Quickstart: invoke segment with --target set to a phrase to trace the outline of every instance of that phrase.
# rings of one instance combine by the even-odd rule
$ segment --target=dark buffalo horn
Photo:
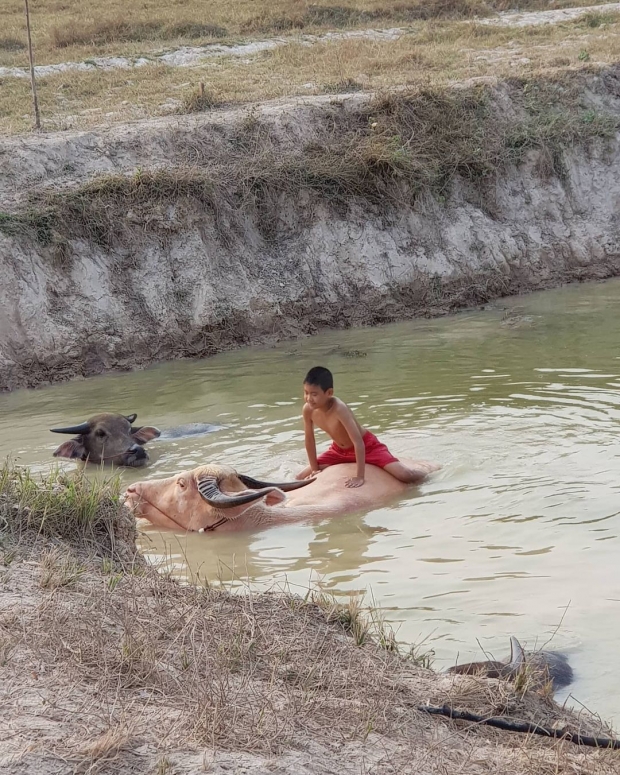
[[[315,481],[315,478],[298,481],[281,483],[264,482],[244,475],[238,474],[238,478],[250,489],[277,488],[285,492],[295,490],[305,486]]]
[[[215,477],[202,477],[197,484],[198,490],[206,502],[213,507],[223,509],[230,508],[250,503],[260,499],[270,492],[271,489],[249,493],[244,493],[236,495],[227,495],[221,492],[218,481]]]
[[[133,424],[137,418],[137,413],[134,413],[127,416],[126,417],[126,418],[130,424]]]
[[[89,422],[85,422],[79,425],[68,427],[63,428],[51,429],[50,428],[51,432],[65,434],[76,434],[78,435],[87,433],[90,429]]]

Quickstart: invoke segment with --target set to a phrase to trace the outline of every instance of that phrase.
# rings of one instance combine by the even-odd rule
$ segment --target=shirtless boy
[[[305,479],[318,473],[326,467],[342,463],[357,463],[356,476],[346,480],[345,487],[361,487],[364,483],[365,469],[366,463],[380,467],[402,482],[413,483],[423,478],[428,472],[408,467],[391,454],[386,446],[379,441],[371,432],[360,426],[350,408],[342,401],[334,395],[332,373],[324,367],[314,367],[308,373],[304,381],[304,401],[303,413],[305,436],[305,446],[310,464],[297,475],[296,479]],[[314,429],[315,424],[332,438],[333,442],[329,449],[317,457]]]

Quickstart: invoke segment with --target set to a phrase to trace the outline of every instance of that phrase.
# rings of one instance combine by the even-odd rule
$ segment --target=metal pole
[[[35,120],[35,129],[40,130],[41,128],[40,117],[36,87],[34,64],[32,42],[31,38],[30,17],[28,0],[25,0],[25,7],[27,27],[29,58],[31,82]]]

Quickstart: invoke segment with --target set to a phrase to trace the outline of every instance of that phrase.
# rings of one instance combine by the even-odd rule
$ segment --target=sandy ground
[[[620,754],[439,718],[431,718],[415,709],[427,703],[596,734],[610,733],[603,723],[584,712],[578,716],[560,709],[551,699],[495,680],[437,674],[378,646],[358,620],[334,609],[282,593],[230,595],[223,590],[182,587],[145,566],[139,557],[121,567],[109,558],[88,558],[60,543],[41,545],[34,552],[23,537],[20,547],[4,548],[0,578],[0,725],[0,767],[5,775],[79,773],[279,773],[286,775],[325,773],[416,773],[506,773],[528,775],[540,773],[620,773]]]

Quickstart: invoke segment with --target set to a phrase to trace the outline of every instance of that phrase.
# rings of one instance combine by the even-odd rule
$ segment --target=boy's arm
[[[318,465],[314,432],[314,427],[312,419],[312,409],[305,403],[302,414],[304,422],[305,447],[312,475],[319,470]]]
[[[358,487],[364,485],[365,469],[365,446],[358,425],[350,408],[343,403],[337,407],[337,413],[353,444],[355,451],[357,467],[356,477],[346,480],[345,486],[350,487]]]

